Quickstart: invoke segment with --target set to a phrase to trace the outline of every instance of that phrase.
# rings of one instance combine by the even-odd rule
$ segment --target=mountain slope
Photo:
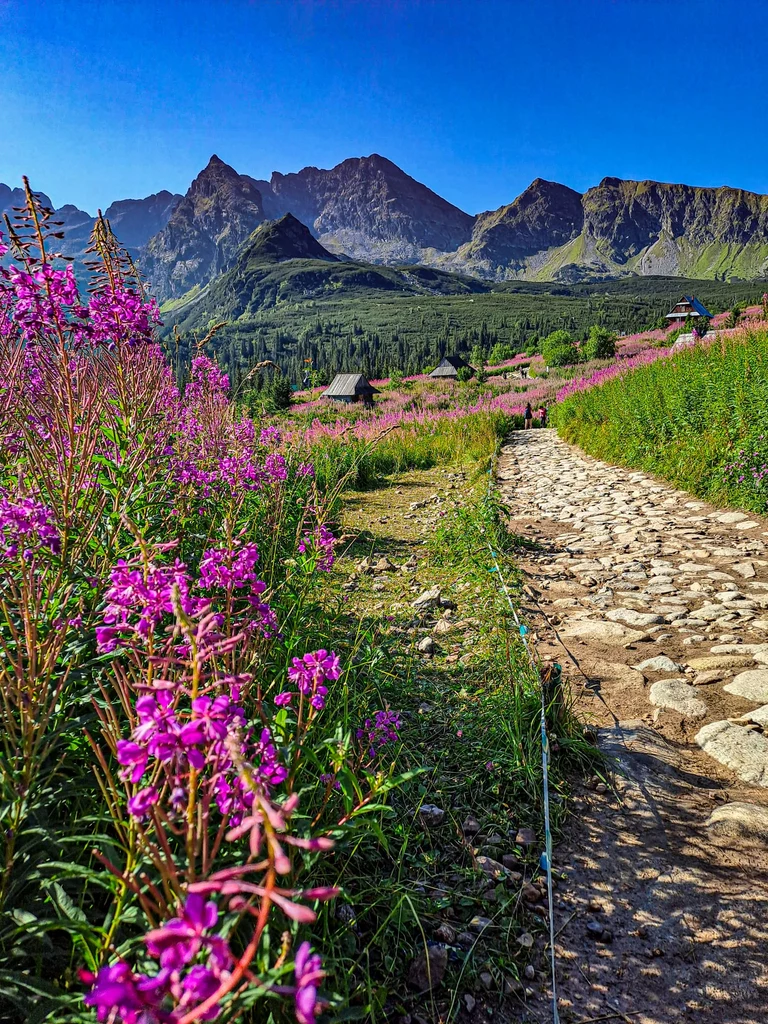
[[[292,174],[273,173],[270,183],[259,182],[265,202],[275,212],[290,212],[309,227],[324,245],[346,252],[356,258],[384,262],[406,262],[419,259],[422,250],[429,247],[448,252],[469,240],[474,219],[408,175],[393,163],[377,154],[367,157],[351,158],[328,170],[309,167]]]
[[[175,206],[183,198],[166,191],[162,191],[141,199],[131,199],[116,201],[108,207],[105,215],[120,243],[134,254],[154,235],[165,226]],[[95,220],[93,215],[69,203],[54,210],[54,220],[60,222],[65,237],[58,242],[58,248],[64,254],[80,261],[84,258]],[[13,220],[14,208],[22,207],[26,201],[23,188],[13,188],[0,182],[0,217],[4,212]],[[44,206],[53,207],[50,197],[40,191],[39,196]]]
[[[141,266],[155,292],[161,299],[180,296],[196,285],[204,285],[227,266],[250,233],[265,219],[260,192],[249,178],[241,175],[214,155],[201,173],[195,178],[186,194],[174,209],[165,227],[147,243]]]
[[[548,255],[536,272],[537,277],[572,280],[592,276],[616,277],[627,274],[685,276],[697,278],[760,277],[768,272],[768,196],[727,187],[705,188],[648,181],[629,181],[608,177],[583,195],[584,224],[578,238]]]
[[[289,213],[274,221],[267,221],[254,231],[241,250],[237,262],[248,265],[279,262],[294,259],[310,259],[337,262],[338,258],[323,247],[312,235],[307,227]]]
[[[175,208],[182,199],[181,195],[163,190],[142,199],[129,199],[113,202],[105,212],[105,216],[109,221],[113,231],[122,244],[130,249],[138,249],[145,245],[151,238],[165,227]]]
[[[194,286],[185,296],[166,303],[162,310],[166,329],[178,324],[186,331],[205,327],[211,320],[248,321],[264,311],[285,307],[312,307],[317,300],[342,297],[345,302],[387,293],[399,296],[467,295],[488,292],[489,286],[474,278],[467,278],[420,266],[392,267],[340,259],[325,249],[293,215],[287,214],[278,220],[261,224],[245,242],[232,265],[205,287]]]
[[[531,257],[565,243],[578,236],[583,226],[582,195],[566,186],[538,178],[512,203],[495,210],[478,215],[475,221],[471,241],[459,248],[456,253],[437,260],[439,264],[490,278],[502,279],[525,272]]]

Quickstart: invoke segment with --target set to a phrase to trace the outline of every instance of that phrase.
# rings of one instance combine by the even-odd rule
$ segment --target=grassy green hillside
[[[717,504],[732,504],[765,513],[768,507],[768,333],[763,325],[753,329],[746,327],[727,337],[682,351],[565,398],[552,413],[561,435],[601,459],[654,473]]]

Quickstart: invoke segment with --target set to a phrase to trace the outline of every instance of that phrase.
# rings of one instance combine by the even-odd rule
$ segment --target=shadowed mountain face
[[[338,263],[338,258],[323,247],[313,236],[307,227],[291,214],[285,214],[281,219],[266,222],[253,232],[239,254],[239,262],[252,263],[270,263],[296,259],[324,260]]]
[[[156,234],[164,228],[177,205],[184,198],[180,195],[163,190],[142,199],[127,199],[114,202],[105,210],[105,216],[109,221],[113,231],[123,245],[132,249],[140,249]]]
[[[195,178],[185,196],[175,207],[165,227],[148,242],[141,264],[155,294],[162,298],[178,297],[196,285],[202,285],[224,270],[253,230],[265,220],[261,194],[252,179],[238,173],[214,155],[204,170]]]
[[[538,178],[513,202],[496,210],[481,214],[476,218],[470,242],[460,248],[450,262],[453,267],[482,276],[504,278],[510,272],[524,271],[530,258],[544,251],[562,245],[579,235],[583,225],[582,195],[566,186]]]
[[[329,171],[308,167],[296,173],[285,175],[275,172],[269,182],[260,183],[266,208],[270,208],[272,215],[290,212],[309,227],[324,244],[340,248],[353,257],[392,262],[385,256],[392,255],[401,263],[405,254],[415,255],[425,247],[449,252],[470,239],[474,219],[405,173],[389,160],[375,154],[368,157],[347,159]]]
[[[265,219],[275,220],[289,213],[308,228],[326,248],[375,263],[420,263],[423,249],[453,250],[470,238],[473,218],[444,200],[384,158],[375,156],[347,160],[328,171],[310,167],[293,174],[274,173],[268,182],[240,174],[214,156],[193,184],[162,232],[148,244],[143,266],[155,293],[164,298],[179,296],[194,285],[203,285],[230,263],[237,249],[254,228]]]
[[[132,199],[117,201],[109,206],[105,214],[120,243],[134,254],[154,235],[164,227],[173,209],[183,197],[162,191],[142,199]],[[81,260],[87,248],[95,219],[93,215],[70,204],[66,204],[55,210],[54,220],[60,222],[64,237],[58,244],[59,250],[65,255]],[[23,207],[25,200],[24,190],[0,183],[0,215],[7,213],[12,220],[16,208]],[[37,193],[45,206],[52,207],[51,199],[44,193]]]

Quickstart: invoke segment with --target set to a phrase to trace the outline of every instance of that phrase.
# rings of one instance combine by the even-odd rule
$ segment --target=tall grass
[[[553,412],[559,433],[594,455],[617,464],[637,467],[658,475],[713,502],[738,505],[759,512],[768,511],[768,329],[744,329],[664,357],[566,398]]]

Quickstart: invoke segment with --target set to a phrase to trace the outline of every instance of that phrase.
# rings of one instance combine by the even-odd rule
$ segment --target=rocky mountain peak
[[[163,229],[148,241],[141,265],[156,295],[161,299],[180,296],[196,285],[202,285],[226,268],[253,230],[265,220],[261,194],[253,179],[239,173],[214,154],[206,166],[193,181],[185,196],[178,202]]]
[[[280,262],[293,259],[313,259],[337,262],[338,258],[323,247],[313,236],[307,227],[290,213],[274,221],[267,221],[253,232],[242,251],[242,259],[257,262]]]

